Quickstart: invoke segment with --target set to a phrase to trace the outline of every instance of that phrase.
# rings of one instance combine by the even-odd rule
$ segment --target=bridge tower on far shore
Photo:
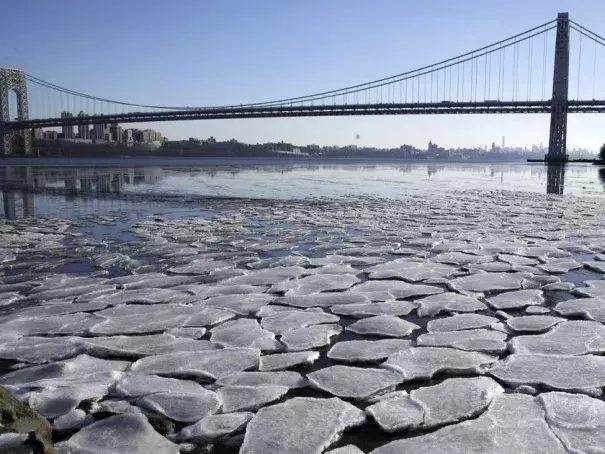
[[[567,121],[568,107],[569,65],[570,41],[570,23],[568,13],[559,13],[557,20],[557,28],[555,45],[554,62],[553,89],[552,95],[550,128],[549,147],[546,157],[546,161],[551,162],[563,162],[567,161],[568,157],[566,150]]]
[[[28,130],[12,130],[6,131],[4,127],[4,122],[14,120],[10,118],[9,111],[9,93],[11,90],[15,92],[17,99],[17,120],[29,120],[28,109],[27,86],[25,74],[22,70],[0,68],[0,156],[21,153],[28,155],[32,153],[31,140],[31,132]]]

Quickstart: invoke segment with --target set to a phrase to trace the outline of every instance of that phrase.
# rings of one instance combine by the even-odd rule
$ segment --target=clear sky
[[[555,18],[558,12],[569,12],[573,20],[605,36],[605,0],[429,0],[308,0],[295,2],[288,0],[107,0],[103,2],[79,0],[20,0],[0,2],[0,66],[25,69],[31,75],[79,91],[112,99],[163,105],[216,105],[245,103],[307,94],[363,82],[403,72],[481,47]],[[506,136],[507,145],[528,145],[548,142],[548,115],[475,115],[471,116],[440,116],[313,118],[171,122],[146,125],[159,130],[172,139],[215,136],[219,140],[234,138],[247,142],[283,141],[300,143],[394,146],[407,143],[424,148],[430,139],[446,147],[487,145]],[[605,139],[605,115],[570,115],[567,147],[597,148]],[[594,46],[585,40],[583,46],[581,91],[592,98]],[[605,47],[598,52],[596,97],[605,99]],[[572,71],[578,72],[577,41],[572,43]],[[577,84],[572,81],[569,94],[576,94]]]

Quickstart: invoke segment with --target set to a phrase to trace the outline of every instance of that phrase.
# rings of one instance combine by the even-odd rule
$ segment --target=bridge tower
[[[27,85],[24,71],[13,69],[0,68],[0,133],[2,138],[0,141],[0,156],[5,155],[10,155],[19,151],[19,149],[26,154],[31,154],[31,132],[28,130],[5,130],[4,126],[4,122],[13,120],[9,117],[9,91],[12,90],[16,93],[17,99],[17,120],[29,120],[28,111]]]
[[[546,161],[551,162],[563,162],[567,161],[568,157],[566,150],[567,121],[568,105],[569,65],[570,25],[568,13],[558,13],[554,60],[553,90],[552,97],[550,130],[549,147]]]

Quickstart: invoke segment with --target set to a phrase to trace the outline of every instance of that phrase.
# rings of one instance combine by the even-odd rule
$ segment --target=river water
[[[577,416],[592,412],[605,421],[605,405],[599,397],[605,384],[605,329],[601,298],[605,298],[605,252],[604,171],[591,165],[546,166],[538,164],[206,159],[202,160],[5,160],[0,161],[0,384],[54,422],[53,439],[71,450],[78,446],[126,452],[132,440],[166,453],[214,443],[218,452],[281,453],[296,445],[301,454],[353,444],[364,452],[434,452],[444,439],[454,447],[480,443],[486,452],[529,452],[532,445],[557,453],[564,435],[553,436],[545,419],[529,408],[566,406],[561,427],[582,427],[583,432],[598,434],[598,424]],[[533,429],[507,436],[506,423],[534,419]],[[582,394],[586,399],[566,401],[568,395],[551,390]],[[107,442],[99,435],[109,428],[115,438]],[[574,449],[585,450],[581,440],[570,442]],[[476,438],[483,432],[495,434],[490,440]],[[519,388],[538,397],[514,394]]]

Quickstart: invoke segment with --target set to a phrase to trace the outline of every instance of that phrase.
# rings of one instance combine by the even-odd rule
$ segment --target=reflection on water
[[[605,168],[583,165],[474,164],[452,163],[342,163],[290,162],[284,163],[217,160],[210,165],[204,160],[162,163],[150,159],[133,162],[132,167],[116,166],[95,167],[95,161],[87,162],[80,166],[59,164],[30,166],[0,165],[0,190],[3,202],[0,215],[9,218],[37,216],[70,217],[72,212],[96,213],[110,210],[119,211],[129,210],[131,206],[144,204],[156,206],[165,199],[173,202],[208,197],[231,197],[277,199],[294,199],[324,197],[354,197],[371,196],[395,199],[416,194],[432,194],[444,191],[469,190],[496,190],[529,191],[560,195],[602,196],[605,188]]]

